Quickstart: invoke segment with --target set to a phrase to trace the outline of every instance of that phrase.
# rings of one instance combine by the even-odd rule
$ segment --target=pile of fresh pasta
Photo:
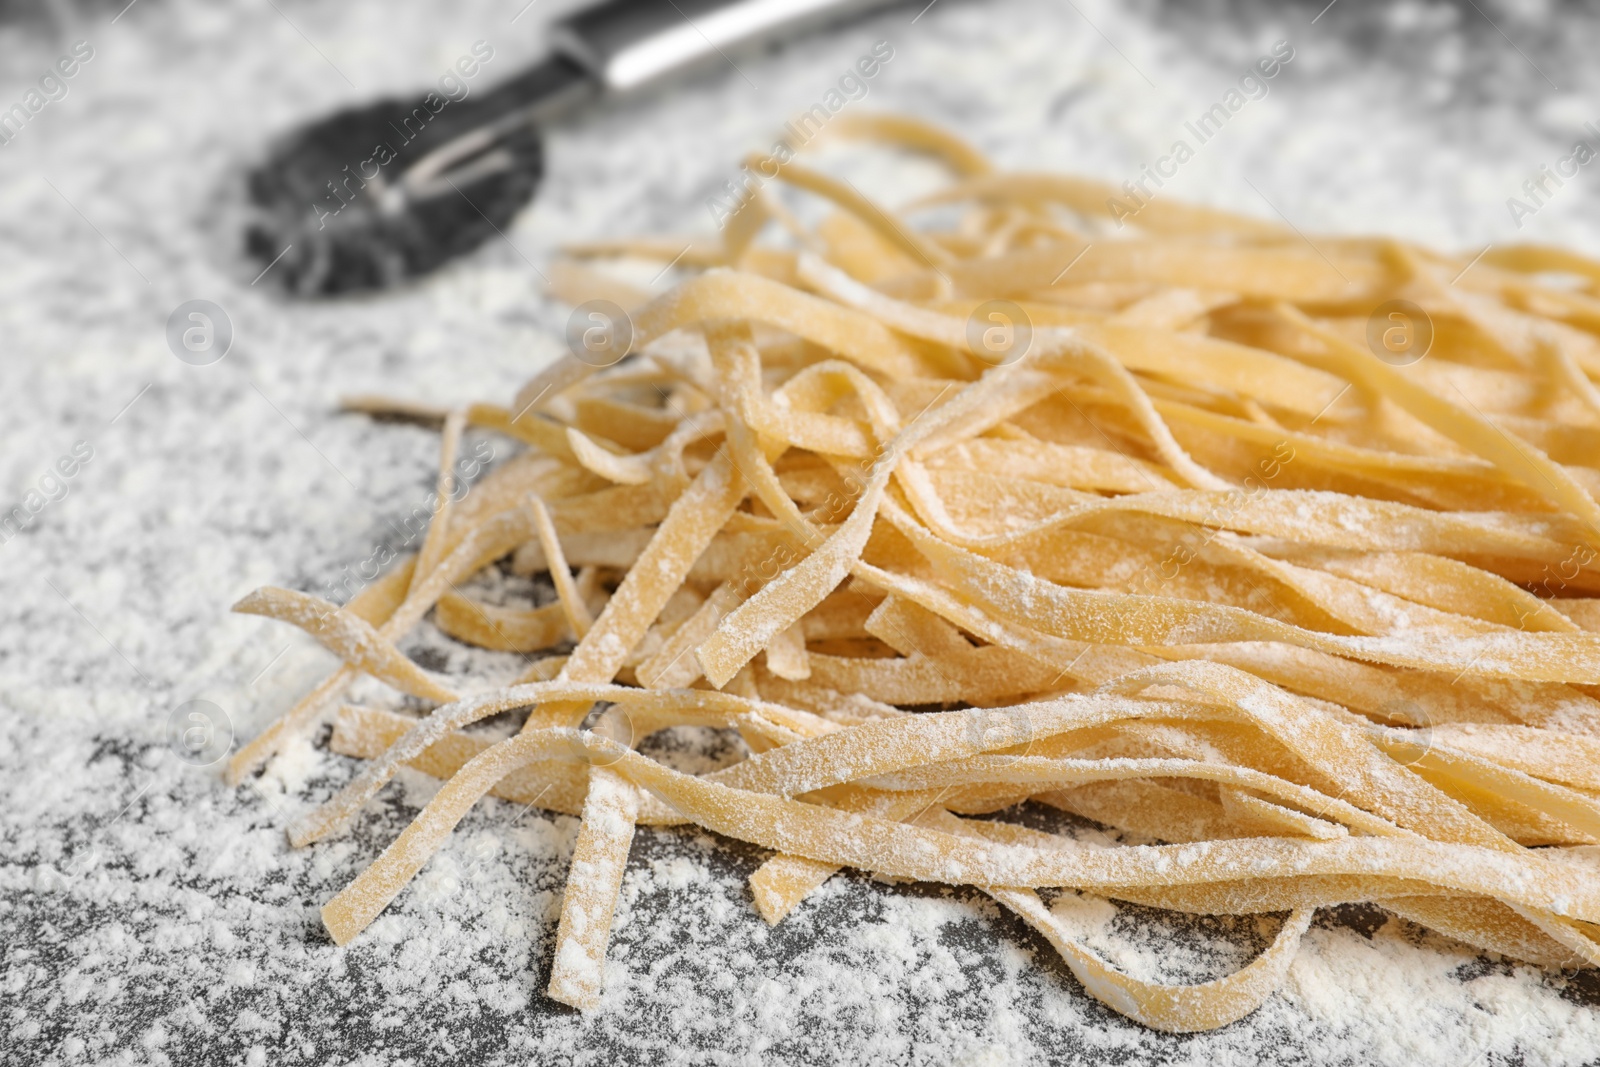
[[[346,787],[291,826],[296,846],[341,834],[403,764],[446,780],[414,822],[321,913],[336,943],[347,943],[389,905],[483,795],[580,817],[548,984],[551,997],[586,1010],[598,1006],[614,910],[636,826],[690,824],[772,850],[749,884],[755,908],[775,924],[841,868],[980,889],[1040,931],[1093,997],[1145,1025],[1175,1032],[1216,1028],[1248,1014],[1281,984],[1316,908],[1365,901],[1469,945],[1549,969],[1600,965],[1600,264],[1552,248],[1505,247],[1454,257],[1392,239],[1327,237],[1158,199],[1119,227],[1112,186],[1046,174],[1000,173],[953,135],[904,118],[841,116],[830,131],[942,163],[950,184],[892,212],[811,162],[754,160],[775,182],[751,193],[716,240],[626,242],[575,248],[557,272],[561,295],[626,307],[633,337],[625,360],[568,357],[544,370],[509,404],[452,409],[366,398],[349,407],[441,426],[440,501],[422,546],[344,605],[268,587],[236,606],[303,627],[344,664],[231,760],[234,782],[332,721],[331,749],[367,761]],[[1271,946],[1237,973],[1177,986],[1126,973],[1089,949],[1053,896],[1075,892],[1193,914],[1286,914]],[[469,692],[404,655],[402,640],[431,613],[431,624],[458,641],[526,658],[515,685]],[[678,725],[738,731],[745,757],[715,772],[689,776],[637,751],[650,735]],[[461,494],[452,474],[465,428],[494,431],[527,446]],[[461,590],[495,566],[549,583],[545,607],[511,608]],[[633,287],[609,264],[624,259],[674,263],[691,276],[660,296]],[[1110,834],[1048,833],[1020,825],[1013,809],[1030,800],[1108,829]],[[1369,343],[1376,308],[1411,308],[1391,325],[1429,339],[1399,360]],[[435,710],[421,716],[343,701],[363,674]]]

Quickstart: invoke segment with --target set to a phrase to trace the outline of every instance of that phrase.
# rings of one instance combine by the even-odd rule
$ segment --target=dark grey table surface
[[[380,391],[445,401],[502,397],[558,350],[565,309],[542,295],[538,271],[562,240],[709,229],[704,201],[789,114],[806,107],[878,39],[896,50],[863,106],[910,110],[948,122],[1010,165],[1131,178],[1278,39],[1295,49],[1285,72],[1186,167],[1170,193],[1288,221],[1307,232],[1400,232],[1448,249],[1538,238],[1600,252],[1600,198],[1585,171],[1517,229],[1505,201],[1600,118],[1595,64],[1600,15],[1580,3],[1113,3],[1108,0],[938,0],[704,74],[668,92],[605,109],[551,133],[548,187],[505,238],[409,290],[341,304],[298,304],[276,295],[237,254],[238,172],[277,131],[343,104],[432,81],[477,39],[494,43],[493,77],[536,54],[546,0],[470,0],[452,5],[166,0],[65,6],[0,4],[0,108],[11,105],[78,39],[95,54],[0,156],[0,501],[20,500],[80,441],[94,453],[26,530],[0,547],[0,1061],[8,1063],[1034,1063],[1573,1064],[1600,1059],[1600,984],[1487,960],[1363,907],[1320,916],[1284,988],[1251,1018],[1212,1034],[1178,1037],[1147,1033],[1089,1000],[1046,944],[974,893],[841,876],[774,930],[755,916],[742,881],[763,858],[757,850],[687,831],[641,831],[630,864],[601,1011],[586,1019],[542,996],[573,821],[488,800],[364,937],[341,951],[322,934],[316,909],[386,845],[431,793],[427,779],[403,776],[344,842],[291,851],[282,827],[352,774],[351,763],[307,743],[240,790],[176,758],[163,739],[171,710],[198,697],[224,708],[238,737],[249,737],[330,669],[327,656],[283,627],[226,613],[238,595],[267,582],[314,590],[372,550],[427,492],[436,441],[423,430],[335,414],[340,393]],[[1096,935],[1131,965],[1191,979],[1238,965],[1271,929],[1253,922],[1190,922],[1125,908]],[[175,305],[199,297],[222,304],[236,328],[228,358],[210,368],[181,365],[167,350],[163,325]],[[492,675],[508,668],[424,630],[414,640],[448,670]],[[692,768],[715,756],[716,737],[673,735],[661,750]],[[887,168],[860,179],[890,193],[927,175]]]

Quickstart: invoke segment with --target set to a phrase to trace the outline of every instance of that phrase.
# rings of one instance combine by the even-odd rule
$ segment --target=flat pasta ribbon
[[[548,979],[550,996],[588,1011],[604,1004],[607,943],[637,826],[695,825],[772,851],[749,880],[756,911],[776,924],[841,868],[972,887],[1012,910],[1053,944],[1088,994],[1147,1027],[1208,1030],[1246,1016],[1279,988],[1318,907],[1366,902],[1479,948],[1547,967],[1600,966],[1600,263],[1555,249],[1505,248],[1469,261],[1384,238],[1324,238],[1319,249],[1283,226],[1161,200],[1107,237],[1110,187],[1087,179],[999,172],[955,135],[909,118],[850,115],[828,134],[932,156],[952,172],[951,185],[900,211],[803,162],[764,160],[776,181],[737,212],[720,239],[595,242],[552,271],[562,296],[626,304],[634,354],[608,369],[569,356],[541,370],[503,407],[353,398],[346,407],[440,427],[438,493],[420,549],[342,601],[268,586],[235,606],[303,629],[342,664],[230,761],[235,782],[332,718],[331,750],[366,763],[345,786],[289,826],[296,847],[340,835],[404,765],[444,780],[425,810],[321,912],[340,945],[387,908],[485,794],[580,819]],[[1199,914],[1282,914],[1268,948],[1238,972],[1187,986],[1123,970],[1087,947],[1044,889]],[[434,674],[405,655],[408,634],[427,625],[464,644],[523,658],[506,686]],[[651,756],[653,735],[683,725],[736,732],[737,756],[720,770],[684,775]],[[456,482],[464,434],[499,433],[521,450],[469,486]],[[1368,341],[1393,305],[1424,321],[1433,345],[1416,358]],[[693,276],[657,295],[606,272],[619,256],[678,266]],[[546,591],[488,597],[470,581],[488,568]],[[341,702],[362,675],[394,691],[394,707]],[[998,307],[1024,342],[998,355],[983,348]],[[1024,802],[1062,813],[1048,834],[1006,816]],[[818,198],[829,212],[811,229],[783,197]]]

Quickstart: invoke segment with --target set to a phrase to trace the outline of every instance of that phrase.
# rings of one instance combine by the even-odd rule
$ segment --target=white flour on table
[[[1600,1058],[1600,983],[1492,961],[1370,909],[1346,909],[1311,928],[1283,989],[1246,1021],[1210,1034],[1174,1037],[1142,1029],[1088,999],[1047,945],[976,893],[839,875],[772,930],[757,917],[743,882],[764,854],[691,830],[641,830],[623,887],[600,1012],[584,1018],[543,997],[574,820],[485,799],[394,904],[353,945],[333,948],[316,911],[387,844],[438,786],[409,770],[374,803],[351,838],[293,851],[282,829],[351,776],[352,762],[304,742],[239,791],[176,759],[162,739],[168,712],[191,698],[215,701],[247,739],[333,668],[330,658],[284,626],[226,613],[234,599],[268,582],[316,591],[385,542],[431,487],[436,438],[424,430],[334,413],[338,395],[377,391],[440,402],[503,398],[558,350],[566,310],[542,296],[538,273],[562,240],[709,230],[706,204],[743,158],[880,39],[896,49],[862,107],[908,109],[951,124],[1008,165],[1130,180],[1276,40],[1293,45],[1295,60],[1162,191],[1323,231],[1399,232],[1446,249],[1541,239],[1600,253],[1600,203],[1586,179],[1570,182],[1517,231],[1504,202],[1600,115],[1595,75],[1582,50],[1600,23],[1575,5],[1481,5],[1520,53],[1466,4],[1355,5],[1252,5],[942,0],[915,20],[918,4],[631,104],[614,105],[550,134],[547,186],[507,237],[405,292],[341,303],[293,304],[250,282],[259,267],[236,261],[229,183],[272,133],[350,102],[429,83],[476,39],[492,41],[498,78],[532,57],[542,5],[510,26],[524,1],[422,6],[145,0],[111,24],[120,4],[93,11],[60,41],[1,29],[0,104],[17,100],[73,39],[92,41],[96,56],[0,156],[0,498],[8,507],[80,440],[94,457],[25,532],[0,546],[0,782],[0,1046],[8,1062],[51,1063],[1028,1063],[1579,1064]],[[1238,966],[1273,933],[1274,919],[1180,920],[1137,909],[1081,904],[1072,910],[1088,942],[1132,971],[1194,981]],[[193,297],[219,302],[235,324],[234,350],[214,367],[183,366],[165,348],[166,315]],[[455,673],[503,679],[516,660],[458,647],[424,624],[407,646]],[[655,743],[660,757],[699,772],[735,755],[729,736],[679,728]],[[859,182],[893,194],[928,176],[911,166],[862,170]],[[401,701],[370,682],[355,694],[388,707]]]

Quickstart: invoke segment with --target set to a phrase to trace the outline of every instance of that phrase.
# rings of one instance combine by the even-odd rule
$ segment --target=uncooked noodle
[[[296,846],[340,834],[403,764],[448,780],[408,829],[322,912],[334,940],[347,943],[390,903],[485,792],[581,817],[549,982],[551,996],[585,1010],[599,1005],[611,921],[636,826],[689,823],[773,850],[750,882],[756,909],[776,924],[841,867],[979,888],[1042,932],[1093,996],[1148,1027],[1207,1030],[1247,1015],[1281,984],[1316,908],[1367,901],[1474,946],[1547,967],[1600,966],[1600,389],[1600,267],[1557,249],[1497,247],[1474,261],[1390,239],[1323,238],[1209,209],[1155,202],[1124,233],[1105,217],[1114,189],[1081,179],[999,172],[953,135],[906,118],[840,116],[828,131],[943,160],[954,184],[897,212],[802,163],[761,163],[828,209],[813,228],[757,189],[719,242],[617,242],[580,247],[554,274],[563,297],[629,302],[633,356],[608,368],[570,357],[538,374],[508,406],[437,407],[363,397],[347,406],[442,425],[440,503],[421,549],[343,606],[284,589],[259,589],[236,607],[298,625],[344,661],[337,672],[232,759],[233,782],[331,718],[333,750],[368,761],[351,783],[290,828]],[[1086,947],[1040,890],[1209,914],[1287,913],[1268,949],[1239,972],[1198,985],[1172,985],[1127,974]],[[463,693],[406,657],[398,642],[427,615],[453,639],[530,658],[515,685]],[[716,773],[685,775],[635,750],[652,733],[681,724],[737,730],[749,755]],[[548,572],[557,600],[533,610],[477,602],[458,585],[509,555],[525,573]],[[527,446],[463,495],[448,480],[466,427],[503,433]],[[1004,813],[1033,800],[1115,830],[1115,846],[1022,827]],[[603,271],[616,255],[675,262],[694,276],[654,299]],[[437,708],[421,718],[339,701],[363,673]],[[1425,353],[1369,345],[1373,319],[1432,338]],[[473,723],[525,708],[521,732],[499,740]]]

